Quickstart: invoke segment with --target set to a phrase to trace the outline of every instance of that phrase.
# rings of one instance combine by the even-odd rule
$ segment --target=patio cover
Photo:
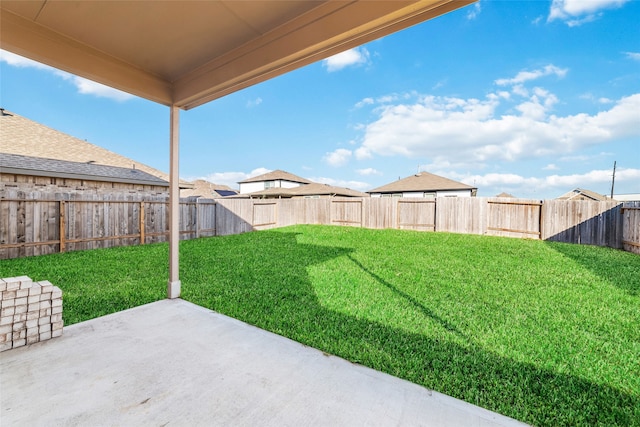
[[[170,272],[168,292],[170,299],[180,295],[178,272],[178,139],[179,109],[186,110],[432,18],[471,3],[476,0],[348,0],[166,1],[132,1],[0,0],[0,48],[74,74],[170,107]]]

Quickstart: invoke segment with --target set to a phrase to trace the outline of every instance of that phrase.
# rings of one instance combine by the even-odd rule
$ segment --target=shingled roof
[[[325,184],[310,182],[312,183],[290,188],[283,188],[279,187],[275,188],[271,188],[242,195],[245,197],[277,197],[286,198],[308,196],[332,196],[355,197],[369,197],[369,195],[359,191],[346,188],[333,186]]]
[[[557,199],[562,200],[582,200],[605,201],[610,200],[605,196],[595,192],[585,189],[577,188],[570,191],[558,197]]]
[[[315,183],[305,185],[288,189],[291,195],[298,196],[322,195],[356,197],[368,197],[368,194],[355,190],[350,189],[348,188],[333,186],[327,184]]]
[[[275,170],[270,172],[257,176],[246,179],[238,182],[239,184],[266,181],[284,180],[298,183],[309,184],[313,182],[306,179],[282,170]]]
[[[409,192],[432,191],[457,190],[473,190],[477,188],[440,176],[426,172],[420,172],[416,174],[368,191],[367,193],[392,193]]]
[[[168,182],[141,170],[137,169],[100,165],[92,163],[85,163],[18,155],[14,154],[0,153],[0,165],[3,173],[76,179],[83,180],[162,186],[169,187]]]
[[[134,168],[156,177],[163,181],[168,181],[168,174],[136,161],[80,139],[48,127],[7,110],[3,110],[0,116],[0,153],[4,153],[25,156],[87,164],[90,162],[96,165],[112,166],[129,170]],[[183,181],[179,184],[181,188],[191,188],[191,184]]]
[[[187,189],[181,190],[180,195],[182,197],[197,197],[212,198],[227,197],[230,195],[234,195],[239,192],[228,186],[220,184],[216,184],[205,180],[196,180],[191,183],[195,186],[191,189]]]

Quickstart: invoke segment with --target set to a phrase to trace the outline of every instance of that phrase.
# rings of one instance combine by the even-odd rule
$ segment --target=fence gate
[[[435,231],[436,200],[398,200],[397,207],[397,221],[396,228],[401,229],[405,229],[425,231]]]
[[[363,207],[363,203],[361,199],[357,200],[331,200],[331,224],[357,226],[362,227]]]
[[[275,201],[271,202],[257,202],[253,204],[253,210],[252,223],[253,227],[260,227],[275,226],[277,223],[277,209],[278,203]]]
[[[487,226],[487,234],[492,235],[510,237],[523,237],[537,239],[541,239],[541,213],[542,203],[534,201],[500,201],[488,200]]]

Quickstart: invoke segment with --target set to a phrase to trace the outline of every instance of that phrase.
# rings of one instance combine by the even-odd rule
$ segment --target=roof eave
[[[45,171],[33,169],[19,168],[2,166],[2,173],[32,176],[36,176],[69,179],[73,179],[91,181],[121,183],[143,185],[151,185],[156,186],[169,187],[169,183],[165,181],[159,181],[139,179],[128,179],[96,175],[65,173],[53,171]]]

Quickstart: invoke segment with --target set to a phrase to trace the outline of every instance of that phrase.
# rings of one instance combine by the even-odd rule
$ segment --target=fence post
[[[540,202],[539,211],[539,233],[540,231],[539,238],[540,240],[544,240],[544,229],[543,231],[544,222],[543,213],[545,200],[541,200]]]
[[[145,243],[146,236],[145,235],[145,205],[144,201],[140,201],[140,225],[139,223],[140,230],[140,245],[144,245]]]
[[[65,235],[66,231],[65,230],[66,226],[65,221],[65,201],[60,199],[59,204],[59,231],[60,237],[59,235],[60,247],[59,252],[61,253],[65,252]]]
[[[195,208],[195,234],[196,238],[199,238],[200,236],[200,229],[199,224],[200,226],[199,210],[198,206],[198,202],[196,199]]]

